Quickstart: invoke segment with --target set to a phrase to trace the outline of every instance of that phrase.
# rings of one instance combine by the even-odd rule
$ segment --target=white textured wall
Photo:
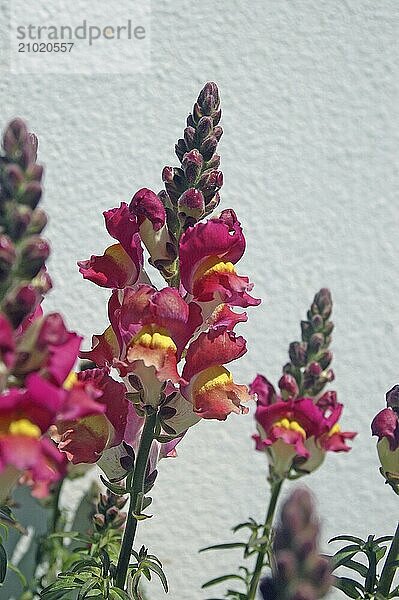
[[[145,73],[120,76],[0,75],[1,122],[19,114],[40,137],[40,159],[47,165],[45,206],[52,220],[47,232],[54,249],[50,267],[56,285],[46,307],[63,311],[70,325],[88,336],[104,327],[106,293],[80,278],[74,262],[102,249],[107,242],[100,212],[128,199],[142,185],[160,190],[162,166],[176,163],[172,149],[198,91],[206,80],[216,80],[221,89],[225,135],[220,146],[225,182],[222,192],[223,207],[231,206],[241,215],[249,245],[240,269],[256,282],[256,293],[265,300],[260,308],[252,310],[244,329],[250,352],[236,367],[237,380],[249,381],[258,370],[277,380],[290,341],[299,335],[299,321],[318,287],[330,286],[334,297],[336,389],[346,408],[343,425],[361,432],[350,455],[330,456],[321,470],[306,481],[317,493],[326,538],[343,531],[364,536],[370,532],[391,533],[398,512],[397,501],[378,474],[375,444],[369,433],[370,419],[383,407],[385,390],[399,381],[398,174],[399,125],[398,114],[399,4],[397,0],[234,0],[197,2],[154,0],[152,10],[152,67]],[[229,527],[251,514],[260,519],[265,510],[266,466],[263,457],[252,450],[252,415],[223,423],[205,422],[191,431],[181,445],[178,460],[163,461],[155,491],[154,518],[141,526],[142,537],[165,563],[174,600],[209,598],[199,588],[202,581],[236,567],[239,558],[233,555],[197,554],[198,547],[230,539]],[[151,587],[151,600],[165,597],[156,583]],[[46,0],[37,0],[38,9],[44,9]]]

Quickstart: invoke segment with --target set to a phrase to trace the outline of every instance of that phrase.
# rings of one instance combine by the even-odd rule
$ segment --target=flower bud
[[[184,130],[184,139],[187,149],[187,150],[191,150],[193,147],[195,143],[196,131],[194,127],[190,126]]]
[[[118,508],[116,506],[112,506],[106,510],[106,520],[110,522],[111,522],[118,516],[119,512]]]
[[[28,231],[29,234],[40,234],[46,226],[48,221],[46,213],[40,208],[36,208],[32,213],[32,217],[29,224]]]
[[[330,290],[327,288],[323,288],[315,295],[311,310],[313,314],[320,314],[324,320],[327,320],[331,314],[332,308],[332,300]]]
[[[9,123],[4,133],[3,140],[3,147],[7,157],[8,158],[17,162],[21,159],[22,152],[25,146],[29,145],[32,149],[32,156],[33,154],[33,148],[30,142],[27,128],[23,120],[19,118],[16,118]]]
[[[180,162],[182,161],[184,155],[188,150],[188,149],[184,140],[185,139],[179,139],[176,145],[175,146],[175,152]]]
[[[289,347],[289,357],[293,365],[297,367],[302,367],[306,365],[307,357],[307,344],[302,342],[292,342]]]
[[[220,157],[219,155],[215,153],[211,158],[211,159],[207,161],[207,169],[218,169],[220,165]]]
[[[381,465],[381,473],[397,494],[399,494],[399,416],[395,411],[390,408],[385,408],[376,415],[371,424],[372,435],[378,436],[377,449]]]
[[[278,383],[281,393],[283,399],[285,400],[294,398],[298,395],[299,391],[298,385],[294,377],[288,374],[284,374],[280,379]]]
[[[31,279],[37,275],[44,265],[50,253],[50,248],[48,242],[38,236],[31,236],[27,241],[21,250],[19,272],[21,276]]]
[[[7,206],[7,232],[13,240],[19,240],[25,233],[30,223],[32,215],[32,210],[28,206],[11,203],[11,206]]]
[[[182,167],[184,171],[186,178],[189,183],[194,183],[200,175],[202,169],[203,163],[203,158],[197,149],[194,149],[184,155],[182,163]]]
[[[13,265],[15,261],[16,255],[15,249],[13,244],[10,238],[5,233],[0,236],[0,281],[4,281],[8,276]]]
[[[28,135],[31,148],[32,156],[32,161],[36,161],[37,157],[38,145],[38,139],[36,135],[36,134],[30,132]]]
[[[211,117],[203,116],[199,121],[197,127],[197,134],[200,139],[200,140],[204,140],[210,135],[213,130],[213,121]]]
[[[164,206],[157,194],[146,188],[142,188],[135,193],[129,206],[130,211],[136,216],[140,225],[143,223],[144,219],[148,219],[151,223],[154,231],[159,231],[165,223],[166,218],[166,214]]]
[[[332,352],[327,350],[328,351],[323,352],[318,361],[323,370],[327,368],[331,363],[333,358],[333,354]]]
[[[203,195],[201,191],[194,188],[190,188],[185,191],[179,199],[178,204],[178,212],[182,215],[186,217],[191,217],[195,220],[200,220],[204,216],[205,212],[205,203]]]
[[[312,333],[312,327],[310,322],[308,321],[301,321],[301,329],[302,337],[303,341],[304,341],[308,342],[310,337]]]
[[[205,84],[198,97],[197,102],[203,115],[212,115],[218,110],[220,102],[218,89],[217,85],[213,82],[209,82]]]
[[[322,333],[315,333],[310,337],[309,344],[309,348],[311,352],[315,354],[318,353],[323,346],[324,342],[324,337]]]
[[[394,409],[399,409],[399,385],[395,385],[394,387],[389,390],[386,394],[386,402],[388,407]]]
[[[43,176],[43,170],[44,172],[43,166],[36,163],[34,163],[28,167],[27,172],[26,170],[26,175],[30,180],[34,180],[40,182]]]
[[[30,285],[23,285],[11,291],[6,297],[4,301],[4,311],[15,329],[21,324],[24,319],[34,311],[39,301],[39,296],[35,289]]]
[[[19,165],[12,163],[6,165],[4,169],[4,182],[6,187],[8,191],[12,196],[17,194],[19,187],[23,184],[24,180],[24,174],[22,170]]]
[[[105,525],[105,517],[103,514],[97,513],[93,516],[93,521],[95,525],[98,529],[102,529]]]
[[[58,313],[52,313],[45,316],[43,319],[42,325],[37,340],[37,346],[39,350],[43,350],[49,345],[53,345],[57,346],[66,343],[68,336],[68,332],[65,326],[62,316]]]
[[[21,198],[21,202],[29,206],[33,209],[35,209],[39,202],[41,198],[42,194],[42,187],[40,181],[30,181],[25,187],[25,189]]]
[[[214,153],[216,149],[218,142],[216,136],[210,136],[201,144],[200,151],[204,161],[206,161],[210,160]]]
[[[36,276],[31,282],[32,287],[33,287],[41,297],[48,293],[48,291],[52,289],[52,281],[45,267],[43,267]]]
[[[206,202],[215,195],[216,192],[219,191],[223,184],[223,174],[219,171],[211,170],[213,171],[206,171],[201,177],[198,183],[198,188],[203,192]]]
[[[323,328],[324,322],[322,316],[318,314],[316,314],[311,317],[311,326],[314,332],[315,331],[321,331]]]
[[[307,371],[311,377],[317,377],[321,375],[322,371],[322,369],[318,362],[311,362],[307,368]]]
[[[174,172],[174,168],[169,166],[165,166],[162,172],[162,181],[166,183],[170,183],[173,182]]]

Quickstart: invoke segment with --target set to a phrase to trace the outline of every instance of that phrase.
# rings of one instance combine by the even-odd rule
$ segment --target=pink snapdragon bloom
[[[4,502],[10,490],[22,475],[30,482],[33,488],[33,495],[44,498],[48,493],[49,487],[61,477],[64,466],[63,457],[52,441],[45,435],[49,427],[54,420],[56,407],[52,406],[51,401],[46,396],[42,396],[38,399],[32,397],[27,390],[14,388],[0,395],[0,481],[1,485],[0,502]]]
[[[93,338],[93,351],[80,353],[82,357],[92,360],[99,366],[116,366],[123,377],[133,374],[140,378],[145,394],[147,404],[158,405],[161,388],[166,381],[178,383],[182,380],[176,368],[186,345],[202,321],[199,306],[193,303],[187,304],[176,289],[168,287],[160,291],[149,285],[141,284],[134,288],[125,288],[121,296],[115,291],[109,302],[109,313],[111,325],[104,334]]]
[[[199,223],[193,227],[188,228],[181,238],[179,251],[181,279],[182,284],[195,300],[201,303],[209,303],[218,304],[225,303],[231,306],[238,306],[245,307],[257,305],[261,302],[248,294],[253,286],[247,277],[238,276],[234,266],[243,255],[245,248],[245,239],[240,224],[233,210],[224,210],[218,218],[211,219],[204,223]]]
[[[338,423],[344,406],[336,401],[335,394],[328,392],[317,400],[307,397],[298,397],[294,394],[285,400],[277,394],[273,386],[265,377],[258,375],[250,386],[250,391],[257,394],[258,400],[255,416],[259,433],[253,436],[257,450],[266,451],[274,472],[279,476],[284,477],[288,475],[293,465],[302,472],[311,472],[321,464],[327,451],[340,452],[346,452],[351,449],[346,445],[346,440],[355,438],[356,432],[342,432]],[[294,389],[293,383],[284,376],[285,380],[280,382],[284,389]]]
[[[25,320],[14,333],[5,318],[0,319],[1,356],[3,365],[9,369],[5,374],[4,385],[10,376],[20,387],[5,391],[0,396],[0,483],[4,489],[3,498],[18,480],[31,486],[34,495],[42,497],[47,495],[52,484],[64,475],[66,467],[65,454],[60,452],[66,445],[64,438],[59,450],[52,439],[56,424],[63,435],[69,426],[69,432],[83,431],[90,426],[95,430],[95,424],[111,422],[112,435],[116,437],[115,444],[120,441],[115,432],[123,415],[119,406],[117,414],[111,409],[115,422],[107,413],[107,406],[102,397],[108,386],[100,385],[99,376],[70,376],[71,370],[76,361],[82,337],[68,330],[58,312],[44,316],[40,309]],[[84,447],[85,462],[90,449],[86,438],[79,441]],[[107,443],[110,444],[110,434],[107,429]],[[100,433],[95,431],[97,446]],[[74,452],[69,452],[69,458],[75,458]],[[115,395],[115,387],[110,391]],[[104,436],[105,425],[101,430]]]
[[[399,391],[399,386],[394,386],[386,395],[388,407],[380,411],[374,418],[371,425],[372,435],[378,436],[377,449],[381,465],[381,473],[397,494],[399,494],[399,420],[398,411],[399,405],[398,401]]]
[[[126,203],[121,203],[120,207],[103,212],[108,233],[119,242],[107,248],[102,256],[92,256],[87,260],[78,262],[79,270],[85,278],[102,287],[111,288],[121,288],[133,284],[138,280],[143,263],[143,254],[137,221]]]
[[[77,374],[70,389],[70,394],[79,394],[78,402],[80,406],[84,405],[81,396],[91,390],[95,397],[96,405],[86,414],[76,415],[72,413],[58,415],[56,424],[59,437],[59,449],[67,454],[68,459],[74,464],[83,463],[95,463],[106,449],[121,444],[126,427],[129,404],[126,398],[126,389],[123,383],[115,381],[109,374],[107,369],[90,369]]]
[[[125,379],[128,389],[132,391],[142,390],[145,404],[158,405],[162,388],[166,382],[179,386],[174,390],[180,397],[179,410],[187,411],[184,400],[191,406],[189,423],[196,423],[198,417],[223,420],[232,412],[248,412],[242,406],[250,397],[246,386],[235,384],[229,371],[223,365],[241,357],[246,351],[246,343],[242,337],[238,337],[226,327],[226,322],[232,327],[237,323],[246,319],[246,315],[237,315],[226,307],[215,312],[210,329],[200,332],[203,325],[200,307],[195,303],[186,303],[175,288],[165,288],[159,292],[147,285],[140,285],[135,288],[125,288],[122,299],[114,292],[109,304],[109,312],[112,325],[103,335],[94,337],[92,351],[81,353],[81,357],[95,361],[98,366],[115,366]],[[181,376],[177,367],[187,346],[184,366]]]
[[[240,413],[245,413],[249,410],[241,404],[251,399],[247,386],[234,383],[231,373],[226,369],[224,365],[243,356],[246,351],[246,342],[241,336],[237,336],[226,328],[220,327],[200,334],[198,338],[193,341],[187,350],[186,361],[182,375],[183,379],[189,383],[181,385],[182,395],[191,402],[194,408],[194,412],[203,418],[225,420],[231,412]]]
[[[13,372],[17,377],[25,377],[31,373],[40,371],[41,375],[57,386],[61,387],[76,361],[82,337],[68,330],[60,314],[52,313],[42,317],[39,311],[36,317],[31,320],[21,329],[21,333],[16,335],[16,357]]]

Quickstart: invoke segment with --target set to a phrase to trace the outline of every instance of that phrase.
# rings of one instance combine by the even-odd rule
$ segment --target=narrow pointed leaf
[[[345,577],[336,577],[334,583],[334,587],[341,590],[349,597],[356,600],[362,597],[362,593],[364,590],[363,586],[358,582],[352,579]]]
[[[205,547],[200,549],[199,552],[200,553],[210,550],[216,550],[220,549],[220,550],[236,548],[245,548],[247,544],[246,543],[238,542],[233,542],[231,543],[224,543]]]
[[[210,580],[204,584],[202,585],[202,589],[205,589],[214,585],[216,585],[225,581],[233,579],[243,581],[245,582],[244,578],[239,575],[235,574],[230,574],[226,575],[220,576]]]

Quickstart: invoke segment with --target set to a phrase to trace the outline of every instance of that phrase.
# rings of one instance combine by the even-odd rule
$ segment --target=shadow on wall
[[[53,512],[38,501],[32,498],[29,489],[25,487],[19,487],[14,494],[14,499],[17,504],[13,511],[18,521],[23,525],[29,521],[29,529],[26,536],[13,529],[8,529],[8,540],[3,540],[7,553],[9,561],[20,569],[29,583],[35,577],[35,558],[41,538],[48,535],[48,526]],[[67,529],[82,531],[87,531],[90,526],[90,517],[93,513],[92,489],[82,497],[71,524]],[[23,586],[18,575],[9,569],[4,584],[0,589],[0,600],[21,600],[26,598],[22,596]]]

